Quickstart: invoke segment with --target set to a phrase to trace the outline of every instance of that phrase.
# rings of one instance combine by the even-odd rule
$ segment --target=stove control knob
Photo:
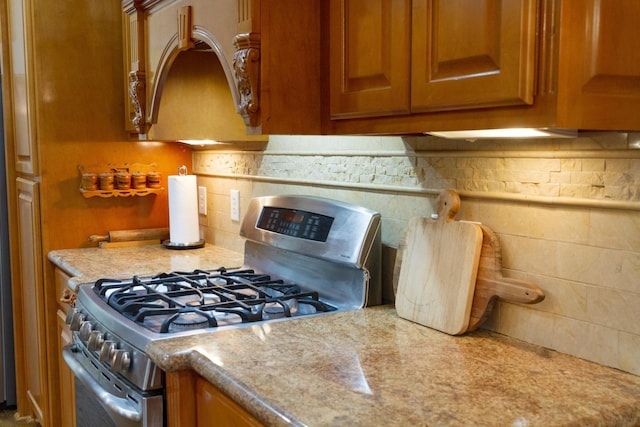
[[[90,332],[87,342],[87,347],[89,351],[99,351],[104,343],[104,336],[102,332],[95,330]]]
[[[99,357],[100,361],[109,362],[110,362],[117,347],[115,342],[114,341],[106,340],[103,344],[100,349]]]
[[[92,332],[93,326],[91,322],[86,320],[80,323],[79,334],[81,340],[85,342],[89,339],[90,333]]]
[[[76,313],[79,313],[79,310],[74,308],[68,311],[65,320],[65,324],[70,325],[73,317]]]
[[[73,331],[78,331],[80,328],[81,323],[86,319],[86,317],[83,313],[79,312],[75,312],[72,317],[71,320],[70,325],[70,329]]]
[[[117,371],[126,372],[131,364],[131,360],[130,353],[125,350],[119,349],[114,351],[113,356],[111,362],[111,371]]]

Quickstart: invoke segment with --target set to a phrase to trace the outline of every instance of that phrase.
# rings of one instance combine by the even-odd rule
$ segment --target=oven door
[[[152,393],[143,392],[119,378],[106,368],[89,353],[80,346],[73,343],[63,348],[63,358],[75,376],[76,427],[160,427],[164,425],[163,397],[161,389]]]

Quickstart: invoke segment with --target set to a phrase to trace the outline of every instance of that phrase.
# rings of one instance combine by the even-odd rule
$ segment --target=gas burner
[[[187,330],[198,329],[217,326],[216,320],[207,314],[196,309],[185,308],[165,319],[161,328],[161,332],[179,332]]]

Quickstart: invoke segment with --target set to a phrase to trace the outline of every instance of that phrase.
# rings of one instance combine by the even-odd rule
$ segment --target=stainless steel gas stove
[[[164,424],[162,373],[145,354],[145,347],[151,341],[245,326],[263,322],[285,321],[381,304],[380,263],[380,216],[377,212],[333,200],[303,196],[275,196],[252,199],[243,220],[240,235],[245,238],[244,266],[239,267],[164,273],[151,277],[107,278],[79,287],[75,309],[70,312],[67,319],[74,336],[74,344],[63,351],[64,359],[75,373],[77,389],[84,395],[76,396],[76,403],[87,395],[94,395],[115,425],[132,425],[159,426]],[[78,425],[82,425],[82,413],[77,413]]]

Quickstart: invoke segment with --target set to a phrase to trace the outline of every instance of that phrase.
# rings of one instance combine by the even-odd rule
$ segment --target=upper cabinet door
[[[411,108],[413,112],[438,111],[476,107],[533,104],[537,0],[413,0],[412,29],[412,47]]]
[[[640,28],[640,0],[574,0],[562,2],[559,80],[560,84],[559,99],[560,123],[577,128],[610,129],[612,123],[616,123],[619,130],[640,129]]]
[[[365,117],[409,113],[410,109],[409,92],[409,84],[411,17],[411,0],[331,0],[330,7],[330,112],[332,118]]]
[[[27,0],[12,0],[7,3],[10,44],[10,54],[11,68],[9,72],[11,83],[10,99],[4,105],[11,105],[11,113],[13,117],[13,132],[15,152],[15,163],[16,171],[26,174],[35,175],[39,174],[38,161],[37,143],[35,127],[36,119],[34,92],[34,81],[31,67],[33,51],[31,37],[32,33],[31,2]]]

